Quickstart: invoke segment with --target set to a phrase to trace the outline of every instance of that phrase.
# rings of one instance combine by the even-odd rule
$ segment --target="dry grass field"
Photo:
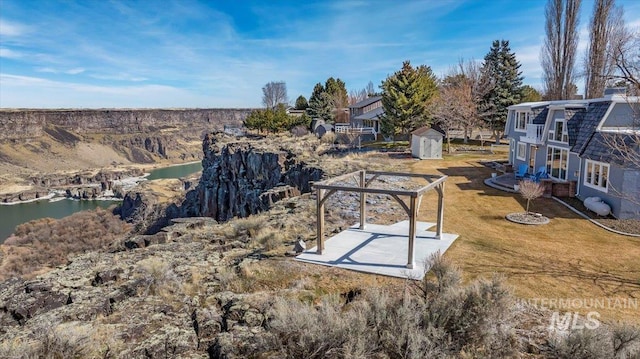
[[[504,219],[507,213],[524,211],[525,201],[516,194],[507,193],[485,186],[482,181],[489,177],[492,170],[481,165],[479,161],[483,159],[492,159],[493,155],[483,154],[455,154],[446,156],[443,160],[417,161],[410,166],[412,172],[429,173],[441,173],[449,176],[445,190],[445,231],[461,235],[445,255],[460,267],[468,280],[477,277],[490,277],[495,273],[502,275],[517,297],[527,300],[546,299],[578,300],[588,305],[593,300],[622,300],[597,310],[605,320],[621,320],[640,323],[640,265],[640,239],[615,234],[602,229],[578,216],[552,199],[538,199],[532,202],[532,210],[543,214],[551,219],[550,224],[539,226],[529,226],[512,223]],[[434,220],[437,206],[436,194],[429,194],[421,206],[420,220]],[[559,308],[559,309],[587,313],[593,308]]]

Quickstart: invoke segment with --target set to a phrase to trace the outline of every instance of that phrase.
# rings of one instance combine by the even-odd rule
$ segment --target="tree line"
[[[582,0],[548,0],[545,9],[545,39],[541,53],[545,99],[552,100],[572,99],[578,91],[575,81],[581,77],[585,79],[584,98],[597,98],[602,96],[605,88],[609,86],[626,87],[628,94],[640,94],[640,33],[626,26],[624,20],[624,11],[622,6],[616,5],[615,0],[595,0],[589,24],[589,40],[581,69],[576,66],[579,36],[578,27],[581,18],[579,17]]]
[[[463,129],[465,143],[473,129],[478,127],[491,130],[498,142],[506,122],[508,107],[518,103],[531,101],[572,99],[577,93],[576,79],[582,75],[585,79],[585,94],[587,98],[601,97],[606,86],[626,86],[631,94],[640,92],[640,35],[624,26],[623,9],[615,4],[615,0],[596,0],[590,24],[590,38],[582,73],[576,70],[580,0],[548,0],[545,9],[545,41],[541,51],[544,88],[542,92],[523,84],[521,66],[511,48],[508,40],[495,40],[482,61],[461,60],[441,78],[436,77],[430,67],[425,65],[412,66],[408,60],[403,63],[401,69],[390,75],[381,83],[377,92],[371,81],[364,89],[347,92],[345,81],[332,77],[315,85],[308,101],[302,94],[295,100],[295,109],[305,111],[300,117],[287,114],[288,99],[285,82],[272,82],[263,87],[263,102],[265,109],[254,111],[245,123],[246,127],[274,132],[288,130],[296,126],[309,126],[313,118],[327,123],[348,122],[349,116],[346,107],[372,96],[381,96],[384,113],[380,119],[381,132],[387,137],[406,136],[416,128],[436,123],[447,133],[454,129]]]

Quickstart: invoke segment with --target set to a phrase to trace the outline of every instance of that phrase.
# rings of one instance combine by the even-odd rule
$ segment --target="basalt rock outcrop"
[[[194,127],[220,130],[226,125],[237,125],[250,113],[251,109],[78,109],[56,110],[28,109],[6,109],[0,111],[0,141],[30,138],[37,138],[45,132],[64,141],[79,141],[77,134],[97,133],[108,134],[127,134],[160,132],[176,128],[183,128]]]
[[[95,172],[90,171],[73,174],[52,174],[32,176],[29,180],[33,188],[29,190],[16,193],[0,194],[0,203],[9,203],[39,199],[44,197],[53,191],[63,191],[65,196],[69,198],[80,199],[94,199],[107,194],[111,197],[123,198],[125,191],[116,182],[131,177],[138,177],[144,175],[144,170],[134,168],[125,170],[111,171],[106,170]]]
[[[321,169],[310,166],[299,160],[292,150],[277,146],[271,148],[258,141],[235,142],[220,144],[221,134],[208,134],[203,141],[203,170],[201,180],[195,189],[187,193],[186,198],[181,207],[180,214],[187,217],[210,217],[222,222],[237,216],[243,217],[267,210],[276,201],[311,191],[311,182],[319,180],[324,173]]]

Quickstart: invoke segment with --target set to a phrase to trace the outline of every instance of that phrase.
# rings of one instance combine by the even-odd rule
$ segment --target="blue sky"
[[[462,58],[482,60],[494,39],[508,39],[521,64],[526,83],[538,88],[542,87],[539,53],[544,36],[544,0],[404,1],[213,1],[165,0],[120,1],[94,0],[74,1],[0,0],[0,107],[59,108],[79,107],[84,108],[122,107],[139,108],[200,107],[256,107],[261,105],[262,86],[270,81],[286,81],[291,103],[301,94],[308,98],[314,85],[332,76],[346,81],[348,90],[363,88],[370,80],[377,87],[384,78],[400,68],[403,60],[430,66],[438,76],[442,75]],[[640,0],[618,1],[624,6],[626,22],[640,27]],[[588,35],[587,26],[594,2],[583,0],[581,26],[580,52],[584,51]]]

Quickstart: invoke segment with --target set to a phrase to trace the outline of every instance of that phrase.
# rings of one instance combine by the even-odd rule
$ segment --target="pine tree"
[[[303,110],[307,109],[309,105],[308,104],[307,99],[302,95],[300,95],[296,100],[295,105],[295,109],[298,110]]]
[[[415,68],[411,66],[410,61],[405,61],[401,70],[396,72],[383,81],[381,87],[383,91],[382,96],[382,102],[384,110],[384,114],[380,120],[381,129],[382,133],[388,136],[406,135],[418,127],[431,123],[431,119],[427,115],[427,106],[429,101],[437,92],[436,78],[430,67],[422,65]]]
[[[321,119],[328,123],[332,122],[332,102],[331,97],[326,91],[324,87],[321,83],[317,83],[314,87],[312,94],[309,99],[307,111],[309,115],[312,119]]]
[[[487,86],[491,86],[491,90],[486,93],[480,105],[480,113],[483,119],[493,131],[496,138],[496,143],[499,143],[500,136],[505,127],[508,110],[507,107],[521,102],[522,98],[522,78],[520,69],[521,65],[517,60],[515,54],[511,51],[508,40],[495,40],[490,50],[485,57],[482,69],[482,73]]]
[[[346,84],[342,80],[331,77],[325,82],[325,90],[330,96],[332,100],[333,107],[338,109],[348,106],[348,96],[346,88]]]

